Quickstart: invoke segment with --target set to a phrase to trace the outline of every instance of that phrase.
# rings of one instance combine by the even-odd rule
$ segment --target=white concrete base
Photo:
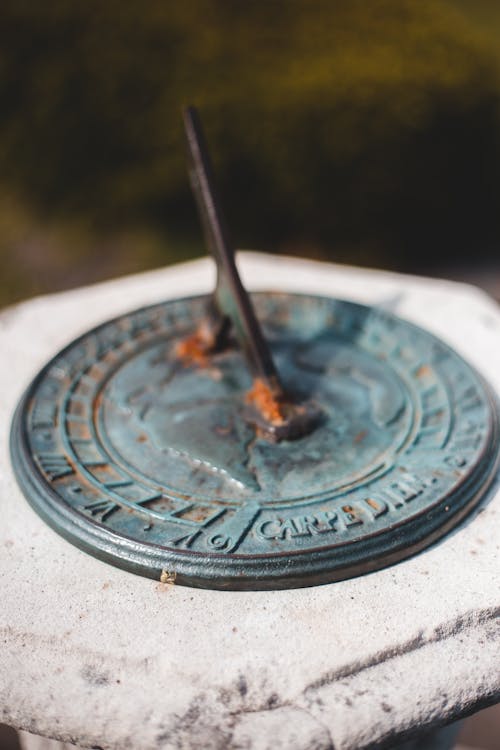
[[[449,727],[444,727],[427,734],[419,739],[392,746],[387,750],[479,750],[481,749],[462,745],[456,745],[455,741],[459,728],[456,724]],[[18,734],[21,750],[74,750],[78,750],[77,746],[45,738],[22,731]],[[315,738],[308,737],[309,742]],[[309,746],[314,748],[314,744]]]
[[[77,746],[61,742],[57,740],[53,740],[29,733],[21,730],[18,734],[19,743],[22,750],[74,750],[78,750]]]
[[[13,478],[7,449],[11,415],[22,391],[39,367],[62,346],[89,327],[129,309],[166,298],[211,290],[214,278],[212,262],[205,260],[31,301],[4,311],[0,316],[1,387],[0,420],[0,720],[20,728],[83,746],[117,750],[158,748],[338,750],[357,750],[406,739],[419,727],[430,728],[494,701],[500,697],[499,607],[500,494],[481,506],[455,531],[428,550],[400,564],[366,576],[334,584],[296,590],[265,592],[217,592],[156,583],[114,568],[83,553],[54,533],[29,507]],[[240,265],[249,288],[279,288],[351,298],[385,307],[435,332],[468,358],[500,393],[500,314],[496,305],[478,290],[462,285],[253,254],[242,256]]]

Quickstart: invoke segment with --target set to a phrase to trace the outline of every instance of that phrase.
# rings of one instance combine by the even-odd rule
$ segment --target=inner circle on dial
[[[99,399],[98,428],[100,437],[115,460],[155,482],[166,490],[197,500],[239,504],[250,499],[261,504],[304,502],[326,493],[330,496],[371,479],[391,465],[397,452],[404,446],[415,424],[415,407],[407,386],[387,362],[374,358],[347,340],[320,332],[316,337],[298,346],[294,340],[274,341],[273,354],[287,392],[298,400],[310,398],[321,408],[321,422],[311,434],[299,440],[276,443],[257,437],[254,429],[243,417],[244,396],[251,384],[247,366],[239,351],[234,350],[214,356],[208,367],[179,368],[175,355],[175,341],[156,343],[125,362],[108,380]]]

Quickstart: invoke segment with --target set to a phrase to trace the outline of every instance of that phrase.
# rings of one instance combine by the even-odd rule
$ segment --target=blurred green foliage
[[[500,157],[499,140],[500,50],[488,19],[500,20],[500,12],[484,5],[418,0],[258,0],[188,0],[184,2],[96,0],[3,0],[0,9],[0,230],[3,268],[0,303],[37,291],[65,286],[204,253],[186,174],[179,109],[188,102],[199,105],[213,153],[230,226],[239,245],[405,269],[426,269],[435,258],[492,253],[499,240]]]

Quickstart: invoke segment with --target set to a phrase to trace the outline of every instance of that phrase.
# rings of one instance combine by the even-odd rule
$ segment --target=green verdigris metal
[[[404,558],[425,547],[456,525],[484,494],[495,475],[499,452],[497,407],[489,387],[465,361],[430,334],[386,312],[346,301],[280,293],[262,293],[249,298],[240,280],[213,181],[211,165],[196,112],[191,108],[184,113],[193,187],[205,227],[207,243],[217,263],[218,279],[214,296],[171,301],[125,315],[86,334],[54,358],[35,379],[17,409],[11,433],[12,463],[29,503],[59,532],[89,553],[139,574],[190,585],[223,589],[284,588],[333,581],[373,570]]]
[[[39,374],[19,405],[12,430],[12,453],[15,472],[30,503],[55,529],[89,553],[132,571],[159,579],[164,570],[179,583],[213,588],[251,589],[301,586],[345,578],[395,562],[428,545],[461,520],[485,492],[494,474],[498,453],[498,421],[496,407],[488,386],[457,354],[428,333],[385,312],[344,301],[288,294],[254,294],[254,306],[287,392],[298,401],[310,397],[321,406],[321,421],[309,434],[294,440],[270,441],[244,418],[245,395],[253,380],[240,349],[234,345],[212,355],[207,366],[187,365],[177,357],[178,343],[197,329],[210,298],[171,301],[126,315],[89,332],[54,358]]]

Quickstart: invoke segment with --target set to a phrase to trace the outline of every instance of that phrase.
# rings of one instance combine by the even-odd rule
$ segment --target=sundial
[[[167,301],[123,315],[88,332],[57,354],[31,382],[17,409],[11,432],[12,461],[19,482],[31,506],[57,531],[85,551],[127,570],[165,581],[216,589],[266,589],[296,587],[335,581],[376,570],[420,551],[454,527],[482,499],[496,472],[499,452],[497,404],[490,387],[466,361],[434,335],[384,310],[339,299],[270,291],[249,295],[241,283],[216,190],[208,151],[196,111],[190,107],[185,114],[191,181],[203,221],[207,243],[217,265],[217,285],[212,295]]]

